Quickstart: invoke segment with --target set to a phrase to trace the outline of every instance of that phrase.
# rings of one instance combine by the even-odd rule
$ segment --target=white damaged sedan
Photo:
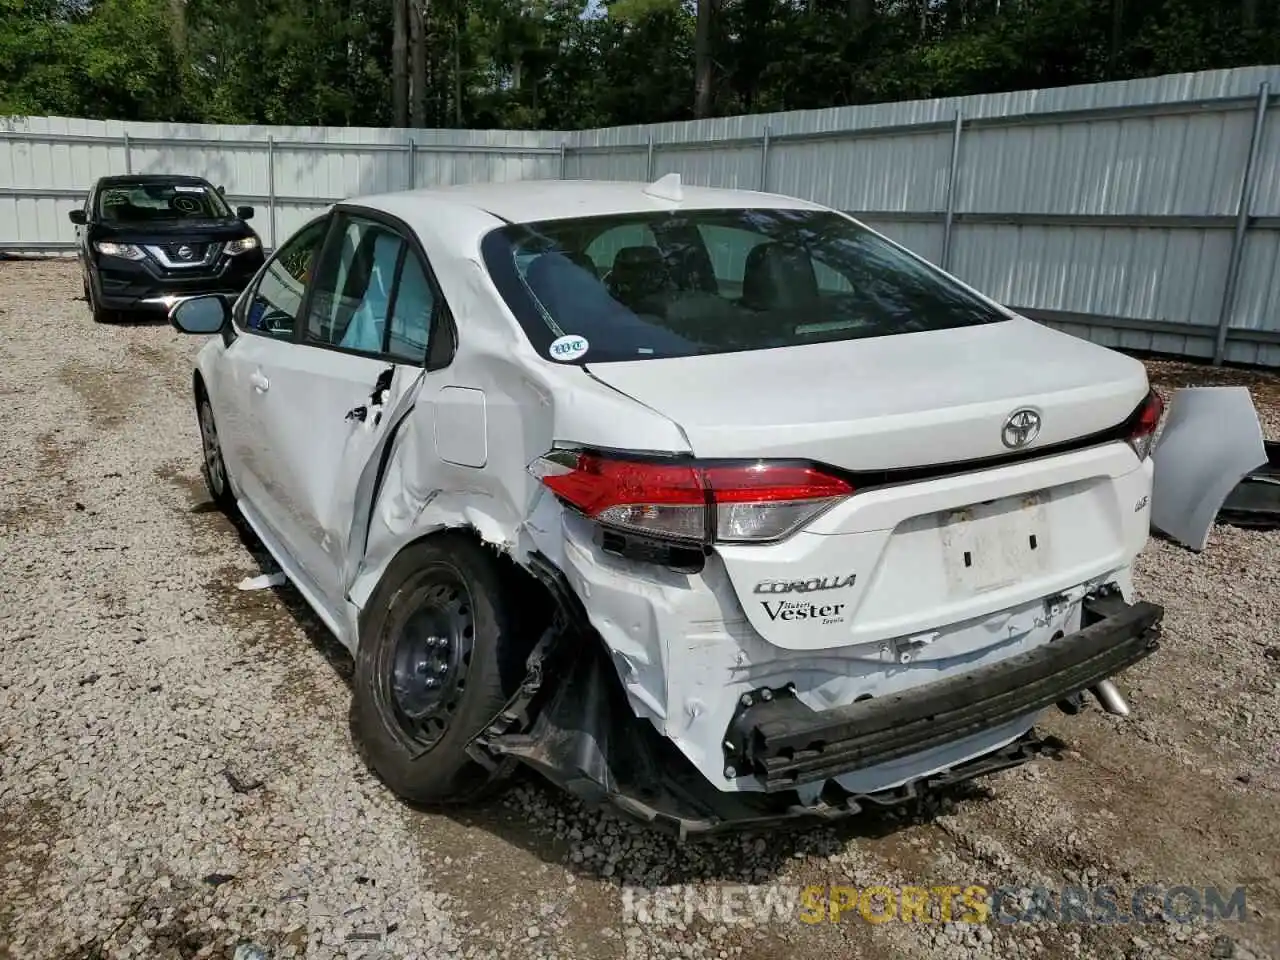
[[[563,181],[477,185],[358,198],[337,204],[283,242],[238,299],[193,297],[170,311],[179,331],[213,336],[198,356],[193,383],[209,491],[221,506],[240,513],[356,662],[354,730],[378,776],[415,803],[464,802],[526,765],[579,796],[685,833],[799,817],[833,817],[1018,764],[1044,748],[1033,726],[1043,709],[1079,710],[1089,690],[1113,714],[1129,712],[1111,677],[1157,650],[1163,610],[1133,597],[1130,567],[1148,539],[1152,439],[1162,411],[1140,362],[1016,315],[846,215],[803,200],[752,192],[684,187],[670,176],[654,184]]]

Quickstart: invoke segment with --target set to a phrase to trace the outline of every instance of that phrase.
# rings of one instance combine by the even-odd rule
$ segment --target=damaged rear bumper
[[[824,711],[815,711],[786,693],[740,707],[726,735],[726,764],[758,777],[769,791],[782,790],[882,763],[990,729],[1035,712],[1092,687],[1150,655],[1158,648],[1162,607],[1148,603],[1126,604],[1118,594],[1084,599],[1085,626],[1077,632],[962,676],[918,686],[889,697],[872,699]]]
[[[470,754],[497,775],[523,764],[590,805],[609,804],[628,817],[685,836],[804,820],[827,821],[858,813],[867,807],[900,805],[936,789],[1021,765],[1048,747],[1031,731],[1010,733],[1011,740],[985,754],[942,770],[928,769],[894,787],[870,793],[851,793],[832,777],[977,733],[1019,726],[1016,721],[1092,687],[1157,650],[1162,609],[1150,603],[1126,604],[1117,591],[1100,592],[1085,598],[1082,629],[1035,650],[963,676],[833,711],[814,712],[791,698],[757,702],[738,711],[726,734],[725,747],[763,789],[730,792],[717,789],[652,723],[633,714],[605,645],[592,631],[575,595],[545,560],[534,569],[560,599],[560,614],[531,655],[526,681],[488,728],[472,741]],[[814,783],[804,803],[795,788]]]

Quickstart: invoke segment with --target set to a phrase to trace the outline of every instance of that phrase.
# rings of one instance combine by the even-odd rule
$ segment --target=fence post
[[[560,145],[559,162],[559,179],[563,180],[566,179],[567,169],[567,145],[565,141],[561,141]]]
[[[125,170],[127,175],[132,175],[131,148],[130,136],[126,130],[124,136],[124,148]]]
[[[946,203],[941,261],[942,270],[949,270],[951,253],[953,224],[955,209],[956,184],[958,171],[959,155],[963,120],[962,111],[958,108],[955,114],[948,175],[946,187]]]
[[[410,137],[407,143],[408,169],[408,174],[407,181],[409,190],[415,189],[416,183],[416,143],[414,138]]]
[[[768,161],[770,145],[770,140],[771,130],[767,125],[764,129],[761,151],[759,191],[766,192],[768,179]]]
[[[1255,185],[1258,153],[1261,147],[1270,94],[1270,83],[1265,81],[1260,84],[1250,143],[1242,175],[1233,239],[1218,321],[1213,359],[1213,366],[1220,366],[1224,359],[1229,326],[1235,302],[1249,222],[1253,190]]]
[[[648,136],[647,166],[646,175],[646,182],[653,182],[654,158],[654,144],[652,131]]]
[[[276,245],[276,212],[274,166],[274,135],[267,136],[268,186],[268,210],[270,247],[274,252]]]

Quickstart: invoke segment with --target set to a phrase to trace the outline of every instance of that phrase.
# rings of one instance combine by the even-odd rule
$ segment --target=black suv
[[[100,178],[91,188],[83,208],[69,212],[70,220],[76,225],[78,256],[82,267],[85,296],[98,323],[112,319],[117,311],[168,308],[181,297],[210,293],[238,295],[265,261],[260,238],[245,221],[253,216],[253,207],[241,206],[232,212],[220,189],[200,177],[168,175],[127,175]]]

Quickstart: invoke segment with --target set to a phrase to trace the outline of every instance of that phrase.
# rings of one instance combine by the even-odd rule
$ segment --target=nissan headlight
[[[230,241],[226,246],[226,253],[230,255],[235,255],[249,251],[258,248],[259,244],[257,237],[253,236],[249,236],[238,240]]]
[[[96,250],[103,255],[135,261],[144,259],[145,253],[138,245],[108,241],[96,241],[95,246]]]

